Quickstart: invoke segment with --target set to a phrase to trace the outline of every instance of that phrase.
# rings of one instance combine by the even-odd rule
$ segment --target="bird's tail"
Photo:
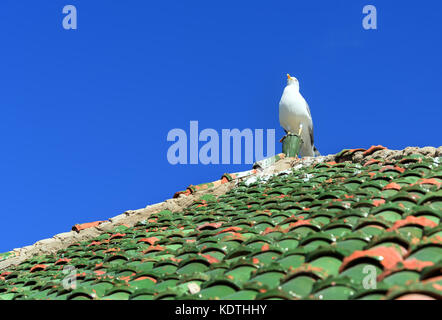
[[[316,156],[320,156],[321,155],[318,149],[314,146],[313,147],[314,155]]]

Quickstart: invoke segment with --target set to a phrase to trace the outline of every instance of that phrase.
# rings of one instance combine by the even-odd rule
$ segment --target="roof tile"
[[[235,180],[236,186],[224,195],[207,194],[179,212],[161,211],[132,226],[120,226],[101,234],[93,239],[76,243],[51,255],[37,256],[2,272],[0,276],[0,299],[217,299],[402,299],[441,298],[442,228],[440,221],[442,214],[442,172],[439,161],[427,156],[414,154],[382,159],[382,154],[390,152],[380,145],[366,149],[344,150],[331,161],[302,166],[262,179],[247,181],[248,177],[275,163],[278,159],[256,164],[256,169],[244,173],[226,174],[217,182],[189,187],[184,194],[189,194]],[[65,274],[60,271],[67,265],[75,267],[77,289],[64,289],[62,283]],[[376,271],[377,289],[365,289],[363,284],[366,266],[371,266]],[[76,232],[100,225],[99,221],[73,226]],[[350,162],[357,158],[361,163]]]

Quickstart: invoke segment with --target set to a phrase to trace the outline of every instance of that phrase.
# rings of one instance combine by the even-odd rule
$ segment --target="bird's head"
[[[297,78],[293,77],[288,74],[287,75],[287,86],[295,86],[299,91],[299,82]]]

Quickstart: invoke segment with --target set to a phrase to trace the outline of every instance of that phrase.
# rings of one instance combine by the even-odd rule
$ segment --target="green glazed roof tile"
[[[116,299],[120,300],[195,299],[364,299],[441,298],[442,228],[440,222],[442,215],[442,161],[422,155],[410,155],[388,159],[372,159],[373,152],[384,149],[375,145],[364,156],[365,149],[344,150],[334,161],[288,170],[250,184],[240,180],[232,190],[221,196],[206,194],[179,212],[163,210],[136,224],[132,227],[121,225],[101,234],[93,239],[74,244],[53,254],[34,257],[0,272],[0,299]],[[64,266],[76,267],[76,289],[63,288]],[[374,270],[377,283],[376,288],[364,289],[363,282],[368,270]],[[350,162],[354,156],[371,157],[360,164]],[[1,262],[16,253],[0,254]],[[235,175],[225,174],[225,181],[234,181]],[[188,192],[194,192],[197,186],[191,186]],[[201,184],[205,189],[211,184]]]

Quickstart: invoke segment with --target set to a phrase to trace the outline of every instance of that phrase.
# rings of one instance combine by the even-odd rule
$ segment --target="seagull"
[[[279,118],[280,124],[284,129],[287,134],[293,133],[301,136],[303,143],[300,152],[300,157],[311,156],[319,156],[320,154],[316,147],[314,145],[313,128],[313,124],[309,106],[299,91],[299,80],[287,74],[287,85],[284,90],[279,105]]]

